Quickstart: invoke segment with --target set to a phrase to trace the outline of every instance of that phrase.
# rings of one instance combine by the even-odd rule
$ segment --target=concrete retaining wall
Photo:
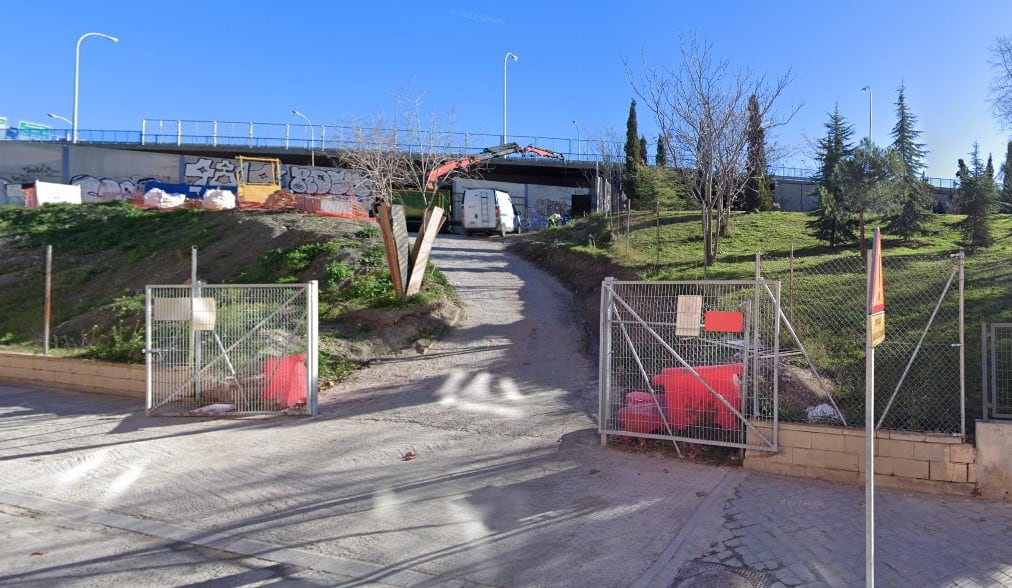
[[[1007,501],[1012,500],[1012,421],[976,421],[977,464],[978,478],[981,495],[987,498]]]
[[[958,437],[906,432],[881,431],[876,434],[875,460],[876,486],[940,494],[973,495],[978,487],[977,453],[973,446],[962,442]],[[865,430],[832,426],[791,423],[781,423],[779,429],[779,453],[748,450],[743,464],[747,470],[812,478],[863,485],[865,474]],[[750,443],[758,441],[758,436],[750,432]],[[770,427],[759,427],[767,435],[771,434]]]
[[[144,399],[146,394],[145,384],[146,374],[144,365],[133,365],[23,353],[0,352],[0,381],[85,392],[108,394]]]

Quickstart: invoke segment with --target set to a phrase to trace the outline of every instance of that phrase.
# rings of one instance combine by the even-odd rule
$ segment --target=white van
[[[504,236],[509,232],[517,232],[519,228],[519,219],[510,196],[507,192],[488,188],[474,188],[465,190],[462,200],[462,213],[461,222],[465,235],[469,235],[475,232],[499,233]]]

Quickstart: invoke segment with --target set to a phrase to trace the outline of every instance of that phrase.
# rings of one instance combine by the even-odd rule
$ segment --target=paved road
[[[0,385],[0,584],[93,586],[115,584],[247,586],[282,581],[307,585],[617,586],[726,585],[851,585],[863,582],[862,491],[852,487],[772,477],[599,446],[594,428],[597,391],[593,362],[582,355],[585,334],[566,290],[542,271],[502,251],[502,239],[441,238],[434,256],[466,304],[458,328],[422,355],[409,353],[378,363],[322,396],[320,418],[219,420],[148,418],[134,400]],[[1012,510],[999,503],[881,491],[877,503],[882,534],[878,578],[881,586],[1012,585]]]

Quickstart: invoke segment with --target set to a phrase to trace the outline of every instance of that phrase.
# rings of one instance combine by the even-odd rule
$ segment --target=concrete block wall
[[[144,399],[146,392],[146,377],[145,366],[33,354],[10,352],[0,352],[0,381],[44,387],[96,393],[109,394]]]
[[[975,448],[956,437],[919,433],[878,431],[875,443],[875,482],[877,486],[941,494],[972,495],[977,491],[977,454]],[[863,486],[865,475],[865,430],[823,425],[780,423],[779,428],[779,453],[751,450],[746,451],[744,466],[747,470],[827,480]],[[749,443],[759,443],[759,436],[749,430]],[[758,427],[766,436],[773,435],[769,426]]]

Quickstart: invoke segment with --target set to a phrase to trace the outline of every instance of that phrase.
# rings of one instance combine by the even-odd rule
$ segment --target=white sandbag
[[[168,209],[180,207],[185,203],[185,195],[179,194],[170,194],[158,188],[153,189],[145,192],[143,202],[145,207],[152,208]]]
[[[203,199],[202,207],[206,209],[217,210],[221,210],[232,209],[236,207],[236,198],[234,194],[228,190],[213,189],[206,192]]]

